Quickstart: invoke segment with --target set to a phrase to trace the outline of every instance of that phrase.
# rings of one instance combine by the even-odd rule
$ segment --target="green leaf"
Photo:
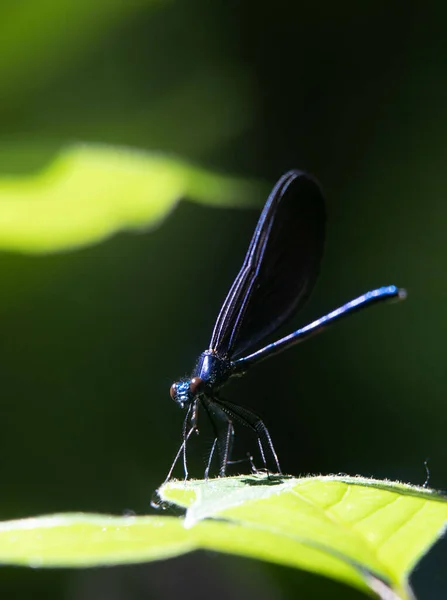
[[[379,593],[383,586],[393,591],[398,598],[412,598],[407,577],[417,561],[442,532],[447,520],[447,498],[431,490],[398,483],[376,481],[357,477],[336,477],[332,476],[267,480],[259,477],[219,479],[207,482],[169,483],[160,490],[161,498],[187,508],[184,526],[193,527],[207,518],[224,518],[228,526],[243,528],[244,532],[252,531],[253,536],[242,553],[296,567],[338,579],[360,588],[374,590]],[[235,546],[214,541],[213,547],[223,551],[240,553],[239,540],[234,536]]]
[[[118,231],[145,227],[156,224],[172,210],[180,199],[185,197],[211,205],[249,205],[255,203],[258,186],[244,180],[214,174],[174,158],[127,149],[96,145],[74,145],[59,151],[47,165],[33,173],[0,175],[0,249],[36,253],[60,251],[100,241]]]
[[[0,561],[4,564],[23,565],[33,567],[76,567],[134,563],[172,557],[193,550],[195,546],[180,520],[172,517],[118,517],[95,514],[67,513],[4,522],[0,524]]]
[[[310,571],[339,580],[370,593],[374,592],[382,598],[412,599],[407,577],[417,561],[443,532],[447,519],[447,498],[431,490],[403,484],[348,477],[311,477],[299,479],[282,477],[246,476],[203,481],[169,482],[158,491],[162,500],[187,509],[184,517],[160,516],[119,517],[90,514],[61,514],[0,523],[0,563],[46,567],[74,567],[134,563],[171,557],[197,549],[206,549],[256,558]]]
[[[135,3],[124,0],[111,0],[101,3],[84,0],[60,0],[56,3],[52,0],[42,0],[35,2],[29,1],[4,3],[0,7],[0,39],[2,39],[2,52],[0,56],[0,79],[2,83],[2,102],[10,94],[14,96],[29,90],[33,90],[51,77],[53,73],[88,51],[112,28],[117,25],[124,19],[142,11],[148,5],[159,3],[152,0],[139,0]]]

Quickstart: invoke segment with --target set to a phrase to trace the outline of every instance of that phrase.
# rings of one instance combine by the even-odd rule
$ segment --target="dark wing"
[[[220,354],[235,358],[248,348],[253,346],[280,326],[299,308],[305,303],[313,288],[318,275],[324,247],[325,229],[325,213],[324,200],[320,187],[312,177],[302,172],[293,170],[280,177],[268,198],[257,225],[241,269],[226,298],[217,319],[209,346]]]

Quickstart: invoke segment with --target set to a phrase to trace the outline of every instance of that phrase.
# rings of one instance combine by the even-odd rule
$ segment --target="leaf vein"
[[[426,505],[426,501],[420,506],[416,507],[414,511],[404,522],[400,523],[394,531],[384,540],[377,546],[377,551],[384,546],[389,543],[390,539],[394,537],[416,517],[416,515],[424,509]]]
[[[355,521],[355,525],[357,526],[361,522],[366,520],[372,516],[374,516],[381,511],[387,508],[402,498],[401,496],[396,496],[388,502],[379,507],[375,507],[368,513],[362,516],[362,517]]]

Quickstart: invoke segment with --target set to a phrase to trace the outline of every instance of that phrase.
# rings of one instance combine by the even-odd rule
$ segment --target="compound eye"
[[[200,390],[204,383],[201,377],[193,377],[190,382],[189,387],[190,392],[192,395],[196,395]]]
[[[171,385],[170,389],[170,393],[171,399],[175,401],[177,396],[177,383],[175,383]]]

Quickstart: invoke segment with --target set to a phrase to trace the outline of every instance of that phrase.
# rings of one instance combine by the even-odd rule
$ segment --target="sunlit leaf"
[[[250,205],[256,200],[258,187],[246,181],[215,174],[173,158],[107,146],[76,145],[62,151],[46,166],[32,174],[0,175],[0,248],[35,253],[63,250],[97,242],[120,230],[139,229],[156,224],[171,211],[182,197],[212,205]]]
[[[370,593],[374,591],[384,597],[411,599],[412,595],[408,583],[409,573],[419,559],[442,533],[447,521],[447,498],[433,491],[404,484],[346,477],[270,478],[259,476],[246,476],[203,481],[171,482],[160,488],[161,500],[186,508],[185,517],[161,516],[116,517],[90,514],[61,514],[0,523],[0,561],[5,564],[51,567],[58,566],[71,567],[134,563],[167,558],[197,549],[207,549],[251,557],[307,570],[339,580]]]
[[[403,484],[348,477],[316,477],[267,481],[249,477],[220,479],[207,482],[169,483],[161,491],[161,497],[187,508],[184,526],[191,527],[207,518],[220,517],[232,524],[253,531],[254,537],[246,549],[247,554],[295,566],[339,579],[356,586],[366,585],[375,591],[383,583],[402,598],[411,598],[407,577],[417,561],[442,532],[447,521],[447,498],[427,489]],[[222,551],[240,553],[231,543],[220,547]]]

